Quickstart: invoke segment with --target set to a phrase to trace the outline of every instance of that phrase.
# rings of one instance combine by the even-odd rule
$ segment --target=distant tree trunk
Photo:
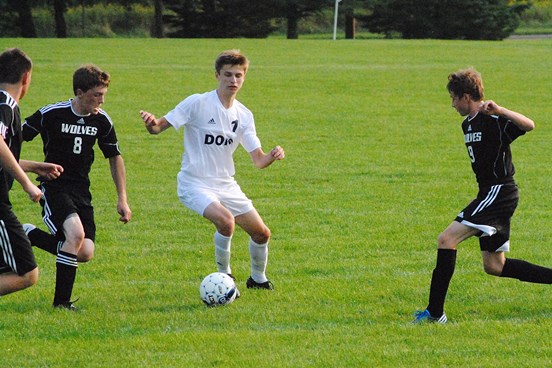
[[[36,38],[37,36],[36,30],[34,24],[31,8],[29,0],[10,0],[9,3],[12,8],[18,13],[18,18],[17,23],[21,31],[21,36],[27,38]]]
[[[53,3],[54,9],[55,26],[56,38],[67,38],[67,26],[64,17],[66,10],[66,5],[65,0],[54,0],[54,5]]]
[[[347,14],[346,13],[345,20],[345,38],[348,39],[353,39],[355,38],[356,20],[353,15]]]
[[[152,32],[152,37],[159,38],[163,38],[164,36],[163,12],[163,1],[161,0],[155,0],[154,3],[155,14],[154,15],[154,22]]]
[[[287,39],[298,39],[299,37],[298,26],[298,22],[299,18],[294,16],[288,16],[287,19]]]

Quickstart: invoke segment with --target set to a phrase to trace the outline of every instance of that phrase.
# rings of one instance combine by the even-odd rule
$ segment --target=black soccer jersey
[[[94,158],[94,147],[96,140],[105,158],[113,157],[120,154],[115,130],[112,121],[105,111],[101,110],[98,114],[81,116],[72,110],[71,100],[45,106],[26,119],[23,125],[23,139],[28,142],[40,133],[43,143],[43,148],[46,162],[56,163],[63,167],[65,172],[57,179],[47,184],[51,185],[60,186],[67,184],[83,184],[90,185],[89,174]]]
[[[21,121],[19,107],[16,101],[7,92],[0,90],[0,133],[16,159],[19,160],[20,155],[22,138],[21,137]],[[8,192],[12,185],[14,180],[15,179],[0,166],[0,200],[5,203],[8,203]]]
[[[510,145],[516,138],[526,133],[517,127],[514,123],[504,118],[497,116],[479,113],[474,117],[465,119],[462,124],[462,129],[464,133],[464,139],[475,175],[480,187],[503,183],[513,182],[513,178],[515,170],[512,160]]]

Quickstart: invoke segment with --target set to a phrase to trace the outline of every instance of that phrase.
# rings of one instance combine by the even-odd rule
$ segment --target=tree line
[[[137,4],[153,8],[151,37],[204,38],[264,38],[274,32],[276,19],[286,21],[286,34],[288,39],[299,38],[299,22],[303,19],[317,13],[334,9],[337,0],[98,0],[0,0],[0,35],[13,34],[15,29],[21,37],[38,37],[33,20],[33,8],[49,8],[55,22],[55,36],[61,38],[67,37],[66,11],[70,8],[84,8],[97,4],[116,4],[130,9]],[[382,34],[388,37],[454,39],[477,39],[498,40],[509,36],[518,27],[520,15],[531,6],[531,0],[341,0],[339,4],[340,24],[344,25],[347,38],[354,38],[354,29],[359,25],[374,33]]]

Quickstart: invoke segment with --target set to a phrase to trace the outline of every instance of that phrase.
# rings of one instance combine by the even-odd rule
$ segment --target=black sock
[[[438,249],[437,260],[436,266],[433,272],[431,282],[428,309],[432,317],[440,317],[444,312],[444,304],[449,285],[455,269],[457,251],[450,249]]]
[[[526,282],[546,284],[552,284],[552,269],[536,265],[522,260],[507,258],[500,277],[513,278]]]
[[[38,228],[36,228],[29,232],[28,235],[30,241],[33,246],[37,247],[46,251],[52,254],[57,255],[58,251],[58,242],[54,236]]]
[[[56,306],[70,301],[78,265],[77,260],[77,256],[63,251],[59,251],[56,263],[56,283],[54,300],[53,305]]]

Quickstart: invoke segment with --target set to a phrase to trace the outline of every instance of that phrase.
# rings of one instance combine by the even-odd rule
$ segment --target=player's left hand
[[[271,152],[271,156],[276,160],[282,160],[285,158],[285,154],[284,149],[280,146],[276,146]]]
[[[126,224],[130,221],[132,216],[132,212],[127,204],[119,204],[117,207],[117,212],[118,212],[120,216],[119,221],[120,221]]]

